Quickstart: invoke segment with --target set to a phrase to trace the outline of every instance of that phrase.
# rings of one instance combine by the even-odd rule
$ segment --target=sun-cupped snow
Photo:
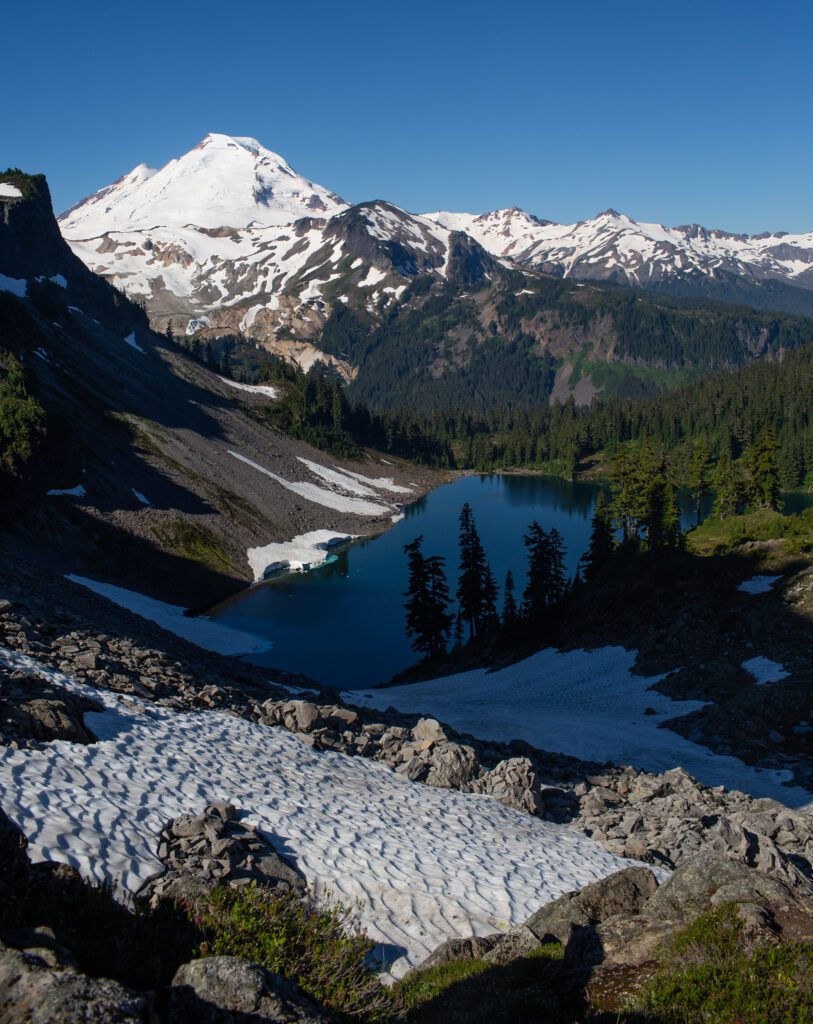
[[[813,794],[797,787],[783,785],[793,777],[789,771],[753,768],[734,757],[719,755],[661,725],[667,721],[704,707],[701,701],[674,701],[652,688],[663,676],[645,677],[632,672],[637,653],[620,647],[604,647],[592,651],[576,650],[563,653],[550,647],[516,664],[491,672],[479,669],[426,682],[345,693],[347,701],[368,706],[429,714],[463,732],[505,742],[518,738],[544,749],[595,761],[609,761],[659,773],[680,766],[705,785],[721,785],[757,796],[771,797],[791,806],[813,806]]]
[[[77,575],[69,574],[65,578],[87,588],[105,598],[203,649],[226,655],[236,656],[266,652],[272,648],[272,641],[213,622],[204,616],[187,616],[183,607],[171,605],[130,590]]]
[[[53,489],[46,492],[48,496],[64,496],[83,497],[87,493],[84,485],[79,484],[71,488]]]
[[[766,685],[787,678],[789,674],[782,665],[764,656],[757,656],[742,663],[742,668],[752,675],[758,685]]]
[[[234,802],[240,816],[270,837],[276,846],[293,857],[311,886],[356,909],[384,964],[397,977],[447,939],[502,930],[522,922],[543,904],[630,865],[575,831],[508,808],[492,797],[414,784],[376,761],[311,748],[283,729],[252,723],[222,712],[180,713],[86,687],[24,656],[0,648],[0,659],[24,671],[39,673],[103,702],[104,710],[84,717],[98,741],[87,746],[56,741],[39,750],[0,750],[0,805],[27,837],[30,858],[70,864],[88,878],[116,883],[133,893],[163,868],[156,855],[159,833],[167,821],[185,812],[199,813],[210,800]]]
[[[741,583],[737,589],[742,592],[752,595],[757,595],[767,593],[771,591],[774,585],[782,577],[778,575],[756,575]]]
[[[278,389],[271,385],[255,385],[239,382],[222,376],[218,378],[224,383],[236,389],[250,393],[267,397],[273,399],[277,399],[279,395]]]
[[[355,539],[354,535],[343,534],[328,530],[315,530],[296,537],[289,541],[271,543],[267,545],[248,549],[247,558],[256,583],[279,571],[304,572],[324,564],[330,556],[332,550]]]
[[[229,450],[228,454],[257,470],[287,489],[314,503],[342,512],[365,516],[381,516],[391,514],[392,508],[356,497],[351,497],[306,481],[289,481],[254,461],[239,453]]]
[[[694,224],[673,227],[638,221],[609,209],[593,218],[565,225],[543,220],[515,207],[477,215],[441,211],[423,215],[446,228],[467,232],[493,255],[510,259],[524,266],[569,276],[601,280],[619,280],[642,286],[670,279],[698,274],[712,277],[722,271],[757,280],[768,278],[781,279],[802,287],[813,288],[813,232],[792,234],[781,232],[748,235],[707,228]]]
[[[25,298],[27,294],[27,280],[12,278],[6,275],[0,274],[0,291],[8,292],[20,298]]]

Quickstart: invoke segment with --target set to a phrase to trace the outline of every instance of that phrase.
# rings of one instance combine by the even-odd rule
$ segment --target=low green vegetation
[[[783,515],[778,512],[764,509],[724,518],[711,515],[699,526],[689,532],[686,536],[687,550],[702,555],[723,555],[748,542],[761,542],[777,540],[785,540],[785,550],[790,554],[801,552],[806,553],[813,551],[813,509],[806,509],[796,515]]]
[[[399,1005],[380,984],[374,972],[364,964],[375,946],[358,924],[352,910],[336,903],[300,897],[294,892],[276,894],[261,886],[253,885],[245,888],[218,887],[194,909],[195,919],[205,938],[197,951],[201,956],[224,955],[242,957],[297,982],[315,1001],[342,1019],[374,1023],[392,1019]]]
[[[152,528],[154,535],[162,547],[216,571],[230,573],[234,571],[234,567],[214,534],[204,527],[184,519],[165,519]]]
[[[806,1024],[813,1019],[813,946],[806,943],[758,944],[751,949],[746,940],[742,921],[734,904],[725,904],[705,914],[678,935],[666,952],[664,965],[646,985],[631,1010],[638,1012],[629,1018],[644,1024]]]
[[[12,353],[0,351],[0,475],[19,476],[33,457],[45,437],[46,419],[43,408],[31,392],[22,364]]]
[[[410,973],[393,988],[393,996],[405,1007],[407,1024],[494,1024],[504,1021],[513,1023],[543,1021],[547,1024],[571,1024],[582,1003],[581,991],[566,992],[561,983],[561,962],[564,951],[559,943],[544,944],[527,956],[504,965],[478,960],[455,961]]]

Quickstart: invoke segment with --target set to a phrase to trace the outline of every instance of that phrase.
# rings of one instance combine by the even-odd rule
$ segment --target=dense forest
[[[499,286],[462,293],[451,284],[434,288],[428,279],[417,280],[395,306],[380,308],[381,321],[376,323],[362,310],[337,304],[320,337],[319,346],[359,367],[359,375],[349,388],[350,398],[363,401],[374,410],[408,408],[420,415],[463,410],[482,417],[495,407],[531,409],[545,403],[552,392],[557,369],[569,362],[576,372],[571,387],[579,376],[590,376],[602,393],[635,399],[651,395],[704,372],[730,369],[813,341],[813,321],[804,317],[764,312],[706,301],[655,296],[628,288],[596,287],[548,277],[532,277],[506,270]]]

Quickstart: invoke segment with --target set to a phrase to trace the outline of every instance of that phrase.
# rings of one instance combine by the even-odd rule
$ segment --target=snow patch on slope
[[[588,760],[605,760],[659,773],[680,766],[704,784],[738,789],[755,796],[769,796],[791,806],[813,806],[813,795],[800,788],[782,785],[793,777],[789,771],[752,768],[735,757],[717,755],[659,724],[703,707],[702,701],[673,701],[651,688],[663,676],[643,677],[632,672],[637,653],[615,646],[595,650],[560,652],[550,647],[520,662],[494,672],[480,669],[426,682],[345,694],[347,700],[380,709],[392,705],[403,711],[428,713],[460,731],[504,742],[519,737],[539,747]],[[655,709],[656,715],[646,714],[647,708]]]
[[[199,813],[210,800],[223,799],[235,803],[242,817],[286,847],[316,891],[327,889],[343,903],[359,906],[360,920],[397,977],[448,938],[488,934],[520,923],[543,904],[630,865],[574,831],[507,808],[493,798],[415,784],[372,760],[312,749],[283,729],[266,727],[220,712],[180,713],[86,687],[25,656],[0,648],[0,660],[101,700],[105,711],[86,715],[86,723],[99,740],[87,746],[57,741],[35,750],[0,749],[0,804],[28,838],[30,858],[70,864],[88,878],[117,883],[134,892],[163,869],[157,857],[158,833],[168,820],[186,812]]]
[[[271,543],[265,546],[248,549],[247,558],[256,583],[279,571],[304,572],[324,564],[330,556],[331,550],[354,539],[354,535],[343,534],[328,530],[317,530],[295,537],[291,541]]]
[[[89,589],[105,598],[203,649],[226,655],[234,656],[261,653],[271,649],[273,645],[269,640],[216,623],[203,616],[194,617],[186,616],[184,608],[165,603],[133,591],[69,573],[66,578]]]

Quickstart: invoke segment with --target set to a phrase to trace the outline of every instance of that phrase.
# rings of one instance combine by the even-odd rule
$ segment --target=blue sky
[[[7,4],[3,16],[3,115],[0,124],[0,164],[47,172],[58,211],[145,161],[157,167],[190,148],[210,131],[253,136],[285,157],[298,171],[353,201],[384,197],[412,211],[447,209],[486,210],[515,204],[554,221],[578,220],[611,206],[638,218],[675,224],[693,221],[738,231],[813,230],[811,38],[811,6],[709,0],[705,3],[473,3],[414,0],[410,3],[224,3],[142,0],[134,4],[43,2]]]

